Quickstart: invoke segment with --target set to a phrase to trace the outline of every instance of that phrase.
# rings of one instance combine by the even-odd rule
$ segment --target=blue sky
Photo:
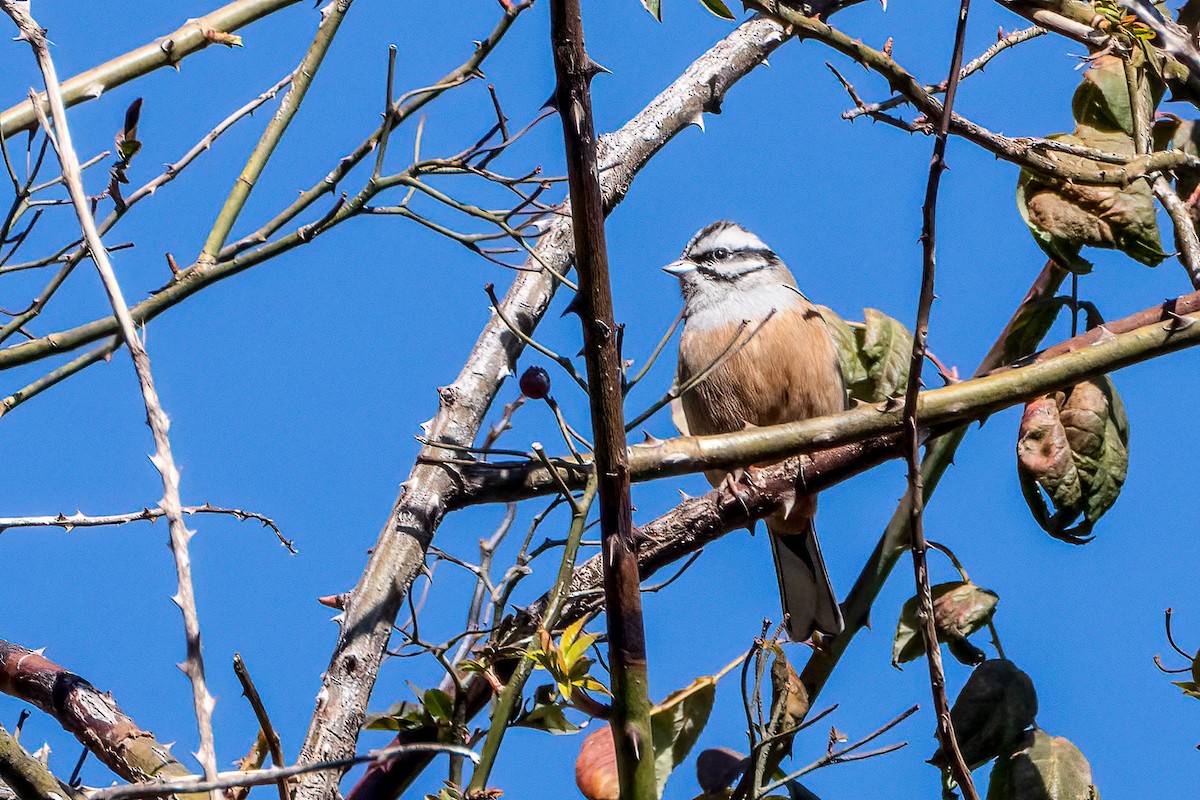
[[[483,284],[508,282],[510,274],[404,219],[352,219],[311,244],[207,290],[151,323],[147,342],[172,430],[185,501],[242,507],[272,516],[301,551],[293,558],[257,525],[198,518],[192,548],[222,765],[243,754],[256,728],[228,663],[239,650],[253,672],[291,758],[298,749],[336,630],[316,598],[352,587],[419,446],[412,437],[436,408],[435,386],[451,381],[489,313]],[[1155,670],[1150,658],[1165,651],[1162,609],[1175,607],[1180,641],[1200,647],[1200,605],[1195,598],[1199,547],[1188,510],[1194,487],[1186,447],[1200,431],[1193,409],[1198,357],[1187,351],[1115,376],[1132,421],[1131,471],[1122,496],[1085,548],[1054,542],[1037,528],[1023,505],[1014,471],[1015,409],[974,428],[928,510],[928,535],[953,547],[977,582],[1001,595],[996,619],[1006,651],[1035,680],[1041,701],[1040,725],[1080,746],[1106,799],[1176,793],[1194,785],[1198,708]],[[918,284],[920,208],[932,140],[838,116],[849,101],[823,62],[836,64],[868,100],[885,97],[885,84],[812,42],[788,45],[729,93],[722,114],[682,133],[643,171],[607,226],[616,305],[629,357],[643,359],[680,307],[676,283],[658,271],[702,224],[725,217],[739,220],[779,251],[808,295],[853,319],[868,305],[911,322]],[[188,684],[174,666],[184,651],[165,525],[112,529],[11,531],[0,536],[0,637],[35,648],[108,690],[137,721],[184,754],[196,748]],[[493,2],[408,4],[358,0],[290,130],[233,233],[249,232],[319,178],[378,124],[388,44],[396,43],[398,89],[427,85],[461,62],[497,19]],[[123,353],[23,406],[0,422],[6,471],[0,514],[109,513],[154,505],[160,494],[133,371]],[[1045,260],[1014,208],[1016,169],[958,139],[951,142],[940,204],[938,292],[930,343],[942,360],[970,373]],[[76,145],[85,156],[109,148],[130,100],[144,96],[140,153],[129,175],[138,186],[233,110],[291,69],[310,40],[318,12],[305,2],[244,30],[245,49],[214,48],[69,112]],[[927,680],[920,663],[898,672],[888,662],[896,616],[913,585],[903,562],[817,705],[841,704],[831,722],[852,737],[870,732],[915,702],[923,709],[886,739],[912,743],[899,754],[819,771],[807,783],[821,797],[927,797],[937,790]],[[736,532],[717,543],[669,590],[645,597],[653,695],[659,697],[729,662],[778,608],[767,541]],[[616,129],[731,27],[689,0],[668,1],[659,26],[633,1],[585,4],[589,52],[614,73],[594,82],[598,128]],[[136,209],[106,240],[138,245],[113,255],[128,298],[140,298],[167,279],[164,252],[190,264],[270,111],[240,123],[181,178]],[[1081,46],[1048,35],[1004,54],[962,86],[957,109],[994,131],[1035,136],[1068,130]],[[64,77],[125,51],[212,9],[205,2],[34,4]],[[835,587],[847,592],[903,491],[903,472],[893,463],[824,493],[818,524]],[[955,15],[947,4],[916,0],[856,7],[835,17],[835,25],[875,46],[894,36],[894,57],[928,83],[945,77]],[[515,124],[532,117],[553,88],[544,2],[522,17],[485,69]],[[1112,319],[1191,290],[1176,261],[1150,270],[1116,254],[1094,252],[1095,273],[1081,280],[1081,292]],[[529,797],[551,786],[569,796],[577,739],[516,730],[492,779],[509,797]],[[490,100],[481,81],[430,107],[423,152],[448,155],[468,145],[490,125]],[[32,330],[40,335],[103,315],[106,303],[93,270],[81,267]],[[469,576],[445,563],[437,569],[423,624],[430,637],[461,627]],[[433,659],[387,661],[372,702],[378,710],[441,677]],[[455,514],[438,531],[437,545],[467,558],[502,517],[496,506]],[[547,174],[562,173],[560,127],[550,119],[501,162],[512,173],[542,164]],[[744,718],[735,686],[726,683],[700,746],[744,747]],[[706,485],[697,476],[635,487],[636,521],[651,519]],[[0,49],[5,106],[39,83],[28,48],[12,42]],[[969,56],[1024,22],[993,4],[976,3],[969,23]],[[51,742],[56,771],[68,774],[79,750],[47,716],[26,723],[25,743]],[[545,407],[524,408],[506,446],[557,441]],[[32,258],[75,235],[66,210],[49,212],[24,252]],[[578,325],[551,312],[538,338],[568,354],[579,348]],[[2,277],[0,307],[23,306],[46,279],[27,273]],[[636,412],[670,386],[670,354],[629,400]],[[587,419],[580,392],[554,370],[555,394],[578,425]],[[823,753],[827,728],[818,726],[796,745],[798,766]],[[692,798],[697,789],[688,763],[667,788],[667,797]],[[41,362],[3,375],[5,394],[46,371]],[[406,166],[414,128],[397,133],[388,163]],[[554,572],[547,560],[516,600],[531,600]],[[4,697],[0,719],[11,728],[20,704]],[[952,579],[950,565],[933,555],[934,580]],[[432,791],[445,776],[438,763],[419,786]],[[668,437],[671,421],[660,413],[646,429]],[[950,664],[948,682],[955,693],[969,673]],[[91,762],[84,780],[105,784],[111,776]],[[469,199],[491,196],[465,184],[447,184]],[[106,168],[88,175],[90,192],[104,188]],[[551,364],[531,353],[519,365]],[[522,509],[518,530],[540,505]]]

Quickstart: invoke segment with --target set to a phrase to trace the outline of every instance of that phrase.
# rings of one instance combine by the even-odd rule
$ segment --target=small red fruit
[[[535,400],[545,399],[550,394],[551,382],[548,372],[540,366],[531,366],[521,376],[519,382],[519,388],[525,396]]]

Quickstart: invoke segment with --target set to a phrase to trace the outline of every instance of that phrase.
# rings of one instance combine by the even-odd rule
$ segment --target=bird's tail
[[[787,630],[791,641],[807,641],[816,629],[831,636],[840,633],[844,626],[841,611],[827,573],[817,540],[812,517],[807,517],[801,530],[794,533],[782,534],[772,531],[770,537],[779,584],[783,611],[788,617]]]

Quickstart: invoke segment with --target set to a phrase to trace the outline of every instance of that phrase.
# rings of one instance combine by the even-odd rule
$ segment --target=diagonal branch
[[[63,728],[72,734],[107,767],[126,780],[141,781],[158,777],[173,778],[190,774],[190,770],[171,755],[170,745],[157,741],[152,733],[141,728],[118,706],[110,693],[100,691],[85,679],[43,656],[40,651],[33,651],[0,639],[0,691],[35,706],[56,719]]]
[[[97,98],[103,93],[165,66],[177,66],[182,59],[201,50],[218,41],[218,34],[229,33],[271,14],[295,4],[299,0],[236,0],[204,16],[186,21],[180,28],[134,50],[117,57],[64,81],[61,85],[64,104],[68,107]],[[37,117],[31,101],[27,100],[4,111],[0,116],[0,134],[5,138],[37,128]],[[39,99],[44,103],[46,98],[42,94]]]
[[[424,551],[459,489],[456,477],[442,466],[426,460],[454,454],[430,445],[410,473],[349,604],[302,754],[305,761],[351,753],[399,604],[424,563]],[[761,17],[745,22],[686,69],[683,74],[622,129],[601,139],[600,150],[605,207],[609,211],[623,199],[638,171],[675,135],[700,118],[703,112],[718,110],[727,90],[773,52],[786,38],[779,23]],[[484,329],[455,382],[438,390],[442,406],[429,425],[429,438],[463,446],[473,442],[485,414],[523,346],[495,316]],[[519,272],[502,303],[508,316],[529,333],[541,319],[558,285],[547,272]],[[561,273],[573,259],[570,219],[559,213],[534,249],[540,259]],[[331,795],[339,777],[334,772],[306,777],[296,794],[298,800],[320,800]],[[353,792],[383,796],[399,790],[386,770],[370,770]],[[526,265],[535,270],[537,262],[530,258]],[[412,772],[399,776],[406,783]]]
[[[322,12],[322,18],[313,40],[300,63],[292,74],[291,84],[278,109],[264,130],[218,214],[197,261],[202,264],[215,262],[250,194],[299,108],[353,0],[334,0]]]
[[[58,154],[64,185],[68,191],[87,244],[120,327],[120,332],[133,361],[156,448],[151,460],[161,477],[164,492],[160,504],[168,521],[171,547],[178,577],[178,591],[174,598],[183,615],[187,649],[183,670],[190,680],[200,742],[197,756],[209,780],[217,774],[212,715],[215,700],[206,687],[199,622],[192,585],[188,543],[193,534],[184,524],[179,489],[179,471],[175,464],[168,435],[169,422],[155,388],[148,355],[139,336],[97,228],[81,178],[79,161],[72,143],[59,83],[43,30],[29,14],[28,4],[7,0],[0,0],[0,7],[10,16],[32,48],[42,73],[54,125],[52,132],[40,106],[34,106],[46,135],[52,140]]]

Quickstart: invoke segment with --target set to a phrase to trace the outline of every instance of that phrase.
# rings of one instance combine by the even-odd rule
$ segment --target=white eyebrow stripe
[[[698,243],[698,248],[706,252],[720,248],[735,252],[742,250],[766,250],[770,248],[757,236],[739,227],[730,226],[721,229],[706,237],[702,242]]]

